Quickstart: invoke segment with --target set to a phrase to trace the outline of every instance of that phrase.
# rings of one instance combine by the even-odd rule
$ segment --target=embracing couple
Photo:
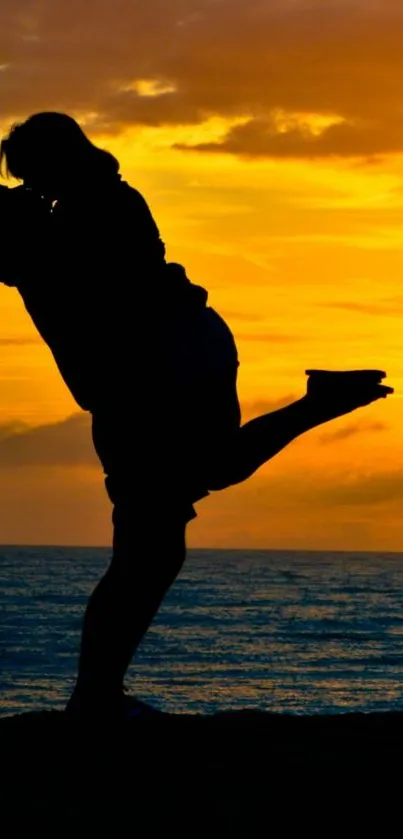
[[[308,371],[306,393],[294,403],[242,425],[237,392],[238,353],[232,333],[220,315],[208,305],[206,290],[191,283],[183,266],[165,261],[165,248],[148,205],[139,192],[121,179],[118,160],[92,143],[75,120],[65,114],[37,113],[12,128],[1,144],[1,172],[22,182],[15,188],[0,187],[0,218],[3,243],[0,281],[17,289],[36,327],[50,349],[61,374],[78,405],[92,416],[93,442],[105,474],[106,489],[113,506],[113,554],[109,568],[91,596],[85,614],[77,682],[65,712],[78,719],[123,719],[138,711],[139,703],[124,694],[124,677],[134,653],[186,559],[186,525],[195,517],[194,504],[211,493],[247,479],[295,438],[317,426],[387,396],[393,390],[381,383],[386,373],[376,370],[338,372]]]

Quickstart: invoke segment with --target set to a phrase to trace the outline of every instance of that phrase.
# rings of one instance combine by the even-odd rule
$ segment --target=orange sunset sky
[[[236,336],[241,360],[239,387],[245,419],[303,395],[307,366],[334,368],[379,367],[386,370],[396,396],[301,437],[247,483],[198,504],[199,519],[188,528],[190,545],[338,549],[403,549],[403,3],[398,0],[128,0],[14,0],[0,5],[0,127],[3,134],[12,122],[40,109],[63,110],[77,117],[95,141],[118,156],[124,177],[144,193],[159,225],[169,259],[184,262],[192,280],[208,287],[211,304],[224,315]],[[16,291],[0,286],[0,543],[109,544],[110,510],[91,443],[88,416],[78,412],[47,351],[37,337]]]

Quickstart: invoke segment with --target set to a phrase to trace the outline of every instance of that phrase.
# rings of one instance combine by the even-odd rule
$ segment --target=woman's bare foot
[[[307,370],[308,379],[307,384],[307,399],[323,416],[324,420],[336,418],[387,396],[394,392],[393,388],[380,384],[387,374],[383,371],[375,370],[334,371],[316,370]]]

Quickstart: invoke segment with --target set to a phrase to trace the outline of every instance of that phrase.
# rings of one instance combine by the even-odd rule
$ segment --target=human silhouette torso
[[[10,283],[18,288],[35,325],[52,352],[62,376],[80,407],[93,413],[95,445],[110,483],[122,493],[136,481],[146,495],[159,494],[169,499],[195,499],[207,494],[207,480],[202,471],[213,438],[220,439],[220,424],[226,432],[239,426],[240,419],[236,388],[237,353],[231,332],[218,314],[207,305],[207,292],[189,282],[180,266],[166,265],[164,245],[147,203],[137,191],[117,177],[105,185],[84,184],[80,191],[62,198],[52,207],[42,207],[26,238],[28,242],[17,279]]]

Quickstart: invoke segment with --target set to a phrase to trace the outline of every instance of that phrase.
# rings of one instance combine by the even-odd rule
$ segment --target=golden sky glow
[[[0,123],[4,129],[15,119],[44,108],[65,110],[78,116],[95,141],[118,156],[124,177],[144,193],[157,220],[170,259],[185,263],[190,277],[208,288],[211,302],[227,319],[237,339],[241,362],[239,386],[245,419],[303,395],[305,367],[378,367],[386,369],[396,396],[302,437],[248,483],[202,502],[189,532],[191,545],[403,550],[403,283],[403,122],[401,96],[403,9],[399,2],[255,2],[251,0],[148,1],[146,5],[122,0],[31,4],[16,2],[0,12]],[[109,507],[91,446],[88,423],[75,406],[13,289],[0,288],[0,542],[106,544],[110,541]]]

